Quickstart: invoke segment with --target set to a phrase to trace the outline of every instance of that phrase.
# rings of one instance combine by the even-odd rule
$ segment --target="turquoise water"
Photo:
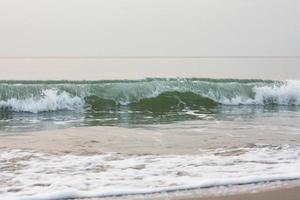
[[[85,126],[99,126],[103,125],[122,126],[133,126],[149,124],[171,123],[180,121],[199,120],[231,120],[237,118],[249,118],[268,113],[276,114],[288,111],[297,114],[299,110],[300,100],[300,81],[245,80],[233,79],[202,79],[196,78],[184,79],[149,78],[140,80],[86,81],[0,81],[0,131],[26,131]]]

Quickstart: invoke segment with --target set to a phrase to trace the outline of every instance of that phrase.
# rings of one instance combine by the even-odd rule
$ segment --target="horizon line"
[[[0,59],[203,59],[207,58],[226,59],[245,59],[249,58],[256,59],[254,58],[261,59],[265,58],[282,59],[299,59],[300,57],[300,56],[0,56]]]

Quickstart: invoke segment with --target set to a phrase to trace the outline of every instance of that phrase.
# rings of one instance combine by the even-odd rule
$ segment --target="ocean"
[[[0,148],[0,199],[52,199],[90,197],[106,197],[192,190],[204,191],[213,188],[220,193],[225,193],[235,186],[242,187],[250,190],[300,179],[300,81],[294,80],[226,79],[192,78],[146,78],[129,80],[61,81],[43,81],[39,80],[21,81],[16,80],[0,81],[0,139],[21,136],[22,148]],[[109,150],[96,154],[82,154],[41,152],[33,148],[35,142],[26,144],[26,135],[47,132],[48,136],[64,130],[80,130],[82,141],[89,137],[91,131],[100,143],[110,136],[110,143],[104,143]],[[79,148],[86,149],[98,142],[93,140],[86,143]],[[111,127],[108,132],[100,127]],[[114,140],[120,142],[113,145]]]
[[[277,117],[288,112],[298,114],[300,103],[300,81],[243,80],[233,79],[164,78],[149,78],[140,80],[80,81],[0,81],[0,103],[1,115],[0,130],[7,132],[27,131],[73,127],[110,125],[111,126],[132,126],[171,123],[194,120],[218,120],[231,120],[237,118],[247,119],[262,116],[267,113]]]

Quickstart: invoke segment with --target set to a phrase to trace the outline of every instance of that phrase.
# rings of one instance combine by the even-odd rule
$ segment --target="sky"
[[[94,58],[85,59],[63,58],[58,59],[32,58],[20,59],[0,59],[0,80],[83,80],[132,79],[140,79],[148,77],[181,77],[228,78],[251,79],[295,80],[300,80],[300,59],[296,58],[188,58],[142,58],[138,59],[134,58],[102,58],[98,59]]]
[[[300,0],[294,0],[0,0],[0,79],[125,79],[151,77],[192,77],[237,78],[286,79],[300,79]]]
[[[152,56],[172,57],[181,56],[300,56],[300,0],[294,0],[25,0],[0,0],[0,57],[62,57],[109,56],[115,57],[122,56],[138,57],[143,56],[147,57]]]

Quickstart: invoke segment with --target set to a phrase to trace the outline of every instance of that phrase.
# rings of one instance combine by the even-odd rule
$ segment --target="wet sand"
[[[232,195],[220,197],[215,197],[199,198],[195,197],[179,198],[173,198],[173,200],[299,200],[300,198],[300,187],[293,187],[291,188],[287,188],[279,189],[268,191],[263,191],[256,193]]]
[[[1,133],[0,142],[0,148],[21,149],[25,149],[54,154],[68,154],[85,155],[98,153],[113,152],[128,154],[134,154],[141,155],[146,154],[163,155],[174,154],[172,155],[194,154],[199,153],[199,149],[223,148],[240,147],[250,147],[255,144],[290,144],[295,145],[299,144],[300,139],[300,135],[286,134],[275,134],[271,131],[265,132],[263,136],[258,132],[254,132],[250,130],[238,130],[242,134],[229,133],[225,134],[223,129],[218,132],[211,133],[202,131],[201,129],[195,128],[186,129],[184,125],[183,126],[177,125],[177,129],[168,129],[168,125],[144,129],[140,128],[101,127],[73,128],[58,130],[50,130],[38,132],[33,132],[21,134]],[[226,124],[221,125],[226,126],[230,128],[230,121]]]
[[[258,188],[254,191],[251,192],[247,191],[232,191],[228,194],[224,195],[225,194],[219,194],[208,191],[208,193],[204,194],[199,190],[192,191],[178,192],[173,193],[141,196],[127,196],[121,197],[121,199],[128,200],[300,200],[300,189],[299,182],[289,182],[291,183],[286,183],[280,186],[274,186],[270,188]],[[116,200],[119,198],[89,198],[83,200]]]

